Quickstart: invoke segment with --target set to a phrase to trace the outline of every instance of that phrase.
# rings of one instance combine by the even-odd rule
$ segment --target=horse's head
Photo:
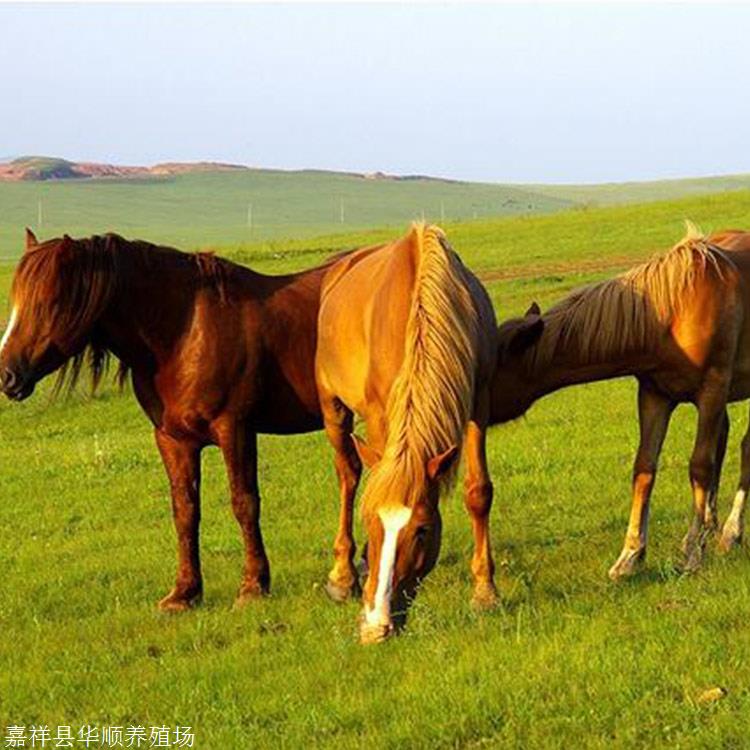
[[[11,316],[0,345],[0,388],[7,397],[20,401],[31,395],[37,382],[83,351],[90,338],[93,327],[109,297],[111,278],[102,264],[102,259],[85,250],[83,242],[67,237],[38,243],[33,233],[27,229],[25,252],[16,270],[11,291]]]
[[[404,488],[398,488],[398,481],[391,484],[378,474],[387,472],[387,468],[379,465],[381,457],[359,439],[354,438],[360,458],[374,469],[366,490],[388,496],[377,498],[377,506],[365,515],[367,537],[368,577],[363,592],[364,608],[360,630],[362,643],[376,643],[386,639],[405,621],[406,611],[421,581],[433,568],[439,555],[442,524],[439,506],[440,480],[451,468],[458,456],[458,447],[454,446],[440,454],[429,459],[422,468],[423,478],[407,489],[414,499],[408,504],[403,504]],[[418,484],[423,489],[414,497],[413,490]]]
[[[503,322],[497,329],[497,363],[492,385],[491,424],[503,422],[520,417],[526,410],[530,402],[526,402],[525,395],[529,388],[529,378],[523,365],[522,358],[526,351],[538,342],[544,330],[544,323],[539,306],[533,302],[523,317],[513,318]]]

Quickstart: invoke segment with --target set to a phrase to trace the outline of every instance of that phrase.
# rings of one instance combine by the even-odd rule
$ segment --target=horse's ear
[[[500,326],[498,330],[498,365],[503,366],[511,356],[516,356],[521,354],[537,342],[544,329],[544,319],[537,314],[528,314],[524,318],[512,320]]]
[[[525,318],[532,315],[537,316],[541,315],[541,311],[540,307],[536,301],[533,301],[528,309],[525,314]]]
[[[449,471],[459,454],[458,446],[454,445],[443,452],[429,459],[427,463],[427,473],[430,479],[434,481]]]
[[[363,464],[370,468],[371,468],[381,460],[382,456],[380,452],[370,446],[361,438],[355,434],[353,432],[351,436],[358,455]]]
[[[33,231],[28,227],[26,227],[25,232],[25,250],[28,251],[38,246],[38,241]]]

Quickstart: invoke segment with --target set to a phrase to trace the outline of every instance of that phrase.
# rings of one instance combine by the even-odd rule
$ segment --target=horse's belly
[[[288,419],[280,419],[278,415],[271,419],[260,418],[251,420],[256,431],[263,434],[288,435],[312,432],[322,429],[323,425],[320,414],[290,415]]]
[[[741,361],[735,364],[734,370],[732,374],[732,381],[730,386],[729,401],[736,401],[750,398],[750,362]]]
[[[269,434],[294,434],[314,431],[322,428],[322,418],[317,393],[314,389],[302,392],[289,383],[283,381],[275,384],[273,390],[264,389],[248,415],[248,419],[257,432]]]

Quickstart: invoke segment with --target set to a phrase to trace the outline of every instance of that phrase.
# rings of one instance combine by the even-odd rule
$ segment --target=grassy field
[[[0,403],[0,461],[3,472],[0,547],[4,584],[0,592],[0,729],[10,724],[178,724],[196,727],[196,748],[401,747],[533,748],[748,747],[747,715],[750,710],[750,561],[744,549],[724,559],[712,552],[702,573],[688,578],[676,574],[677,546],[691,515],[687,465],[694,429],[693,409],[678,408],[666,445],[654,499],[647,570],[631,582],[614,586],[605,574],[620,549],[629,509],[629,474],[637,436],[634,382],[624,380],[564,390],[538,403],[522,421],[493,429],[489,443],[496,494],[493,535],[503,602],[493,613],[476,614],[469,606],[471,533],[459,494],[445,500],[442,556],[413,607],[407,632],[379,648],[362,648],[356,638],[357,605],[334,606],[320,589],[329,567],[338,506],[330,452],[322,435],[260,439],[264,532],[272,566],[273,596],[239,612],[230,608],[241,574],[242,552],[217,451],[206,451],[204,466],[203,546],[206,593],[204,606],[184,616],[164,616],[153,607],[172,583],[175,547],[165,478],[147,424],[131,396],[106,387],[94,399],[82,392],[51,403],[44,387],[25,404]],[[684,217],[708,229],[750,225],[750,192],[740,191],[680,201],[446,224],[454,245],[487,282],[500,317],[521,312],[533,298],[546,305],[579,284],[613,273],[680,239]],[[240,244],[229,230],[223,240],[205,238],[239,260],[269,272],[310,266],[332,251],[394,234],[392,229],[324,236],[304,241]],[[720,507],[725,516],[738,469],[738,444],[748,420],[744,404],[731,408],[733,424]],[[699,705],[698,695],[715,685],[726,688],[728,696],[711,705]],[[10,267],[0,270],[0,299],[7,298]],[[205,241],[185,216],[191,246]]]
[[[314,171],[288,172],[261,169],[242,172],[189,173],[169,178],[73,180],[9,183],[0,182],[0,259],[16,257],[22,248],[23,228],[31,225],[43,237],[62,233],[82,235],[114,229],[124,234],[193,249],[207,245],[242,245],[268,241],[283,248],[290,239],[308,239],[326,233],[388,227],[399,231],[406,222],[423,216],[431,221],[486,220],[493,217],[534,215],[569,209],[669,199],[750,188],[750,175],[601,185],[512,185],[445,181],[425,179],[372,179],[341,173]],[[252,226],[248,226],[248,212],[251,205]]]
[[[580,204],[601,206],[619,204],[674,199],[750,188],[750,174],[731,175],[699,178],[654,180],[655,181],[578,185],[527,185],[526,188],[538,194],[571,201]]]
[[[400,180],[372,179],[332,172],[286,172],[267,170],[191,173],[170,178],[74,180],[39,182],[0,183],[0,256],[14,255],[21,246],[23,226],[39,228],[41,234],[89,234],[115,228],[122,233],[187,247],[210,243],[237,243],[315,235],[325,232],[388,225],[399,225],[418,217],[454,219],[546,212],[572,206],[574,202],[510,186],[433,180]],[[252,227],[248,227],[248,210],[252,203]],[[39,201],[42,206],[42,223],[39,227]]]

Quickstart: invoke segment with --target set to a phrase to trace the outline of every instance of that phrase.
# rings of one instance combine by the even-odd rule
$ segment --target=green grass
[[[168,178],[75,180],[38,182],[0,183],[0,255],[11,256],[21,251],[23,226],[33,226],[44,237],[67,232],[76,236],[113,229],[130,236],[141,236],[190,248],[208,244],[299,237],[355,228],[402,224],[418,217],[453,219],[551,211],[571,206],[572,202],[510,186],[428,180],[375,180],[332,172],[254,170],[250,171],[193,173]],[[248,227],[248,206],[252,203],[252,228]],[[42,226],[37,214],[42,201]]]
[[[347,174],[309,170],[293,172],[260,169],[242,172],[212,172],[137,179],[81,179],[0,184],[0,258],[14,258],[21,252],[24,226],[32,226],[44,237],[62,234],[83,235],[114,229],[130,237],[140,237],[193,249],[207,245],[252,244],[262,241],[286,242],[292,239],[307,239],[327,233],[385,227],[400,229],[407,221],[423,217],[444,223],[477,219],[481,221],[501,216],[527,216],[581,207],[671,199],[750,188],[750,175],[590,186],[543,185],[511,185],[430,180],[374,180]],[[36,156],[34,162],[41,172],[64,168],[64,161]],[[252,203],[252,228],[248,227],[248,206]],[[39,225],[39,203],[43,213]]]
[[[578,203],[601,206],[629,202],[641,202],[680,198],[750,188],[750,175],[746,174],[711,177],[633,182],[584,185],[528,185],[524,187],[539,194],[560,198]]]
[[[260,439],[264,532],[272,565],[273,596],[239,612],[230,608],[242,568],[242,548],[229,503],[223,469],[216,450],[205,451],[202,540],[206,595],[203,607],[184,616],[163,616],[153,606],[173,582],[175,545],[165,478],[146,421],[130,393],[118,394],[108,387],[93,399],[81,394],[51,403],[44,387],[28,403],[0,405],[0,461],[3,471],[0,517],[3,584],[0,594],[0,728],[8,724],[185,724],[195,726],[197,748],[283,747],[744,748],[748,744],[745,718],[750,710],[750,575],[746,550],[722,559],[712,551],[701,574],[686,578],[676,574],[677,546],[691,515],[687,466],[694,430],[693,409],[678,408],[667,441],[654,499],[647,571],[625,585],[610,584],[605,573],[620,549],[629,509],[629,475],[637,434],[634,382],[622,380],[564,390],[538,403],[525,419],[491,430],[489,453],[496,491],[493,538],[503,602],[496,612],[477,614],[469,608],[471,533],[459,494],[445,501],[442,558],[417,599],[405,635],[377,648],[362,648],[356,641],[357,604],[334,606],[320,589],[330,565],[338,506],[330,452],[323,435]],[[679,239],[682,218],[690,217],[708,229],[748,224],[750,192],[739,192],[672,202],[448,224],[449,237],[471,267],[488,276],[498,268],[517,276],[488,284],[500,316],[521,312],[534,297],[545,306],[579,283],[601,277]],[[393,235],[392,229],[285,242],[242,244],[228,233],[221,246],[226,253],[267,272],[311,265],[332,250]],[[732,407],[733,425],[720,507],[724,516],[738,470],[738,445],[747,421],[744,404]],[[710,706],[698,706],[697,695],[718,684],[729,690],[726,698]],[[0,270],[0,296],[7,296],[10,268]]]

